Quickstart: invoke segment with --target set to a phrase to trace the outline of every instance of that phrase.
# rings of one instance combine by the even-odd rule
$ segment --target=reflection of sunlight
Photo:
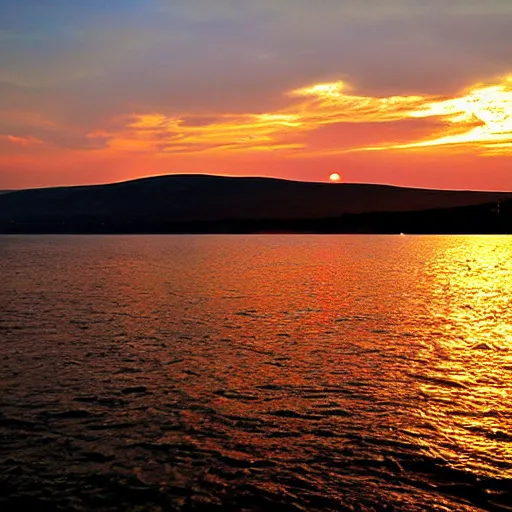
[[[439,444],[431,449],[457,467],[485,473],[492,470],[491,457],[503,461],[503,471],[512,476],[512,445],[502,440],[512,438],[512,424],[508,407],[512,397],[509,373],[512,368],[512,262],[510,258],[512,241],[504,237],[465,237],[453,243],[454,238],[438,238],[439,250],[436,258],[428,262],[425,279],[431,291],[429,335],[434,335],[434,349],[423,355],[429,362],[418,370],[424,383],[419,387],[426,398],[424,414],[440,433]]]
[[[445,302],[439,313],[445,320],[445,325],[453,329],[468,342],[482,342],[486,341],[496,344],[512,345],[512,325],[508,321],[511,300],[508,294],[511,286],[510,280],[512,267],[509,254],[512,250],[512,240],[505,239],[507,243],[498,245],[492,242],[495,237],[466,237],[464,246],[449,249],[442,260],[438,261],[435,270],[438,278],[437,299]]]

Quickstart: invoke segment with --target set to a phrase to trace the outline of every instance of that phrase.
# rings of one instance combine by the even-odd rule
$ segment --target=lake
[[[512,503],[512,236],[351,236],[261,235],[253,236],[0,236],[0,510],[131,510],[424,511],[510,510]]]

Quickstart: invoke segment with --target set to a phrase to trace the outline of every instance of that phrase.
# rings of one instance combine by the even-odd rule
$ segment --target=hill
[[[0,195],[0,233],[55,232],[165,233],[170,232],[259,232],[263,231],[336,232],[372,232],[376,219],[405,219],[409,212],[445,211],[444,215],[450,215],[450,210],[485,205],[482,210],[490,211],[497,201],[512,200],[512,193],[430,190],[366,184],[340,184],[301,182],[267,178],[239,178],[204,175],[174,175],[148,178],[114,184],[23,190]],[[422,217],[436,215],[423,213]],[[382,225],[378,232],[386,231]]]

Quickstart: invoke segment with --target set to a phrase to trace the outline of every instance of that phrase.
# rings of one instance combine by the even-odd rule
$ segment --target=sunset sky
[[[385,183],[409,186],[467,189],[512,190],[512,0],[0,0],[0,189],[111,182],[151,175],[174,173],[205,173],[242,176],[253,175],[325,182],[331,173],[338,172],[343,181]]]

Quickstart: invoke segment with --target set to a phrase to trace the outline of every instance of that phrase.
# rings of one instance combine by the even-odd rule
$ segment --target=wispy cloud
[[[419,95],[379,97],[358,95],[351,92],[351,88],[343,81],[316,84],[293,90],[286,94],[294,100],[290,106],[274,112],[221,115],[216,117],[200,116],[201,122],[196,124],[192,115],[170,116],[156,113],[132,116],[120,132],[102,135],[111,137],[110,146],[118,149],[172,153],[186,153],[216,151],[283,151],[308,149],[307,134],[327,125],[331,125],[399,122],[414,119],[434,118],[438,120],[436,131],[425,139],[402,142],[384,141],[378,145],[344,148],[340,151],[354,151],[399,150],[454,145],[461,145],[493,154],[509,152],[512,141],[512,78],[506,77],[500,81],[492,84],[477,84],[451,98]]]
[[[34,137],[23,137],[5,134],[0,134],[0,140],[2,140],[14,144],[24,146],[39,144],[43,144],[43,141]]]
[[[390,149],[406,149],[452,145],[463,145],[479,149],[490,154],[511,153],[512,137],[512,76],[507,76],[501,83],[489,85],[480,84],[470,88],[458,97],[441,100],[427,101],[420,109],[410,112],[409,117],[420,118],[437,116],[443,119],[448,125],[445,133],[437,133],[427,140],[413,141],[409,143],[392,145],[387,144],[363,149],[385,150]]]
[[[259,114],[223,115],[206,124],[194,124],[194,116],[170,117],[159,114],[135,115],[120,134],[112,134],[111,146],[116,148],[156,151],[167,153],[179,153],[213,151],[268,151],[296,149],[303,147],[303,143],[286,141],[299,131],[307,129],[297,115],[282,113],[263,113]]]

